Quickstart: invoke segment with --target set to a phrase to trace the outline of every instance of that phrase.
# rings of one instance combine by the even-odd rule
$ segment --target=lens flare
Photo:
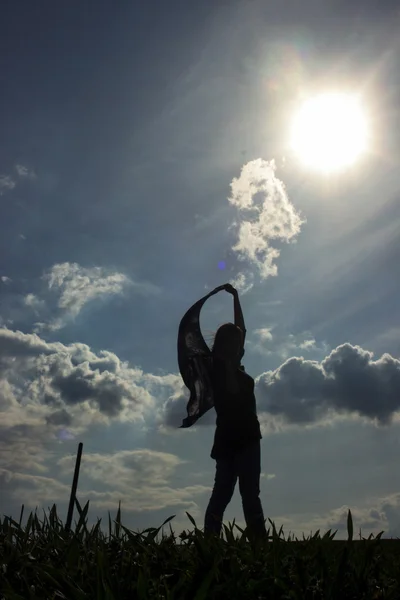
[[[59,440],[65,441],[75,439],[75,436],[70,432],[66,429],[64,428],[57,432],[57,436]]]

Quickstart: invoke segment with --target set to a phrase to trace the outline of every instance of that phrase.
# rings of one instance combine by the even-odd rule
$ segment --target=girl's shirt
[[[244,371],[243,367],[235,369],[235,374],[238,387],[238,392],[230,392],[227,380],[228,375],[224,361],[214,357],[210,373],[210,378],[213,389],[214,406],[217,414],[216,429],[213,448],[211,454],[211,458],[218,458],[223,455],[228,455],[253,441],[262,439],[256,408],[256,401],[254,393],[254,379]]]

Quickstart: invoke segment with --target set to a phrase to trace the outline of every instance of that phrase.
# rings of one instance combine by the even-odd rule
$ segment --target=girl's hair
[[[241,329],[232,322],[228,322],[223,324],[222,324],[212,336],[212,340],[211,351],[213,352],[220,339],[222,340],[226,335],[228,333],[232,333],[232,331],[241,332]],[[243,336],[243,331],[242,334]]]

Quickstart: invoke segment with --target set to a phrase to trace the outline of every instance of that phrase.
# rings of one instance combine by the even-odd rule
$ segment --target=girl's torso
[[[261,439],[260,425],[257,417],[256,402],[254,391],[254,379],[244,371],[239,368],[234,369],[234,381],[229,381],[230,373],[223,361],[219,359],[214,359],[211,371],[211,378],[214,395],[214,404],[217,415],[215,444],[219,445],[240,444],[246,440]]]

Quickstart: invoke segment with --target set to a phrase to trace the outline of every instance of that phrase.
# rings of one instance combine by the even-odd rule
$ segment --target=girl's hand
[[[225,289],[225,285],[223,285],[216,287],[211,293],[210,291],[210,295],[218,293],[220,291],[226,290]]]
[[[236,289],[229,283],[228,283],[223,286],[223,288],[224,290],[233,295],[236,295],[238,293]]]

